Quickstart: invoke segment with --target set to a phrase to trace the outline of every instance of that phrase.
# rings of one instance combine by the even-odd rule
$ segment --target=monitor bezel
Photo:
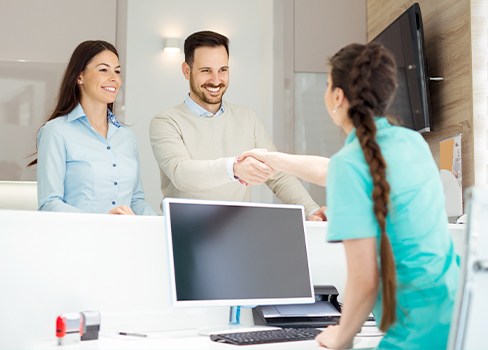
[[[301,304],[313,303],[315,299],[308,244],[305,222],[304,208],[300,205],[259,203],[252,202],[225,201],[175,198],[165,198],[163,201],[163,209],[165,233],[167,241],[169,277],[170,281],[171,297],[171,304],[176,307],[199,307],[222,306],[243,306],[272,305]],[[273,298],[225,299],[203,300],[177,300],[173,246],[171,230],[170,207],[171,203],[206,204],[214,205],[235,206],[257,207],[280,208],[285,208],[299,210],[301,211],[306,254],[307,254],[307,266],[309,274],[310,286],[310,295],[301,297]]]

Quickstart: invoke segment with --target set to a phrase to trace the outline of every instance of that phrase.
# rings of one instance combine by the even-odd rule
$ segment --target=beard
[[[220,84],[216,86],[211,84],[204,84],[198,87],[190,72],[190,90],[198,99],[207,104],[214,104],[212,105],[219,104],[219,106],[222,102],[223,95],[225,94],[227,88],[224,84]],[[220,87],[221,89],[218,96],[212,96],[206,89],[207,85],[209,87]]]

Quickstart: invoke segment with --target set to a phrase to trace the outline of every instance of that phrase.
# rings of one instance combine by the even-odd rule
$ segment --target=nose
[[[211,79],[212,84],[217,85],[219,85],[221,81],[220,79],[219,72],[215,71],[212,75],[210,81]]]
[[[121,80],[121,79],[120,75],[114,72],[113,72],[110,78],[110,81],[113,82],[120,82]]]

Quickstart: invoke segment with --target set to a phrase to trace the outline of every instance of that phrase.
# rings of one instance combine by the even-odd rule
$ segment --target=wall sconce
[[[163,41],[163,52],[168,53],[178,53],[181,51],[182,41],[180,38],[164,38]]]

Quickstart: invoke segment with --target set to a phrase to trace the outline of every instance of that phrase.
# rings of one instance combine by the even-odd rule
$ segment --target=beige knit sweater
[[[264,148],[270,150],[275,150],[275,146],[266,132],[263,124],[251,110],[247,108],[223,102],[225,111],[221,116],[213,118],[200,117],[191,112],[184,103],[154,117],[150,125],[150,138],[153,151],[161,172],[161,189],[164,197],[191,198],[215,200],[251,201],[250,188],[229,178],[226,167],[228,157],[234,158],[243,152],[255,148]],[[312,199],[303,186],[295,177],[280,173],[267,180],[266,184],[282,202],[290,204],[303,204],[307,216],[315,209],[319,207]]]

